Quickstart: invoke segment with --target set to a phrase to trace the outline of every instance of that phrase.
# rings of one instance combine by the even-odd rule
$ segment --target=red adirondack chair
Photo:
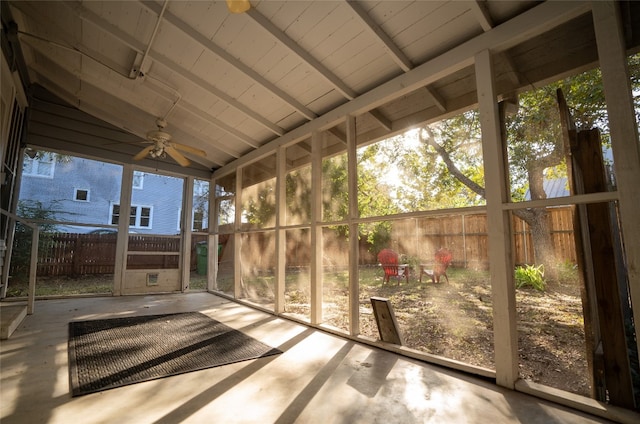
[[[409,264],[399,264],[399,254],[391,249],[382,249],[378,255],[378,260],[384,271],[384,278],[383,282],[389,282],[390,277],[396,277],[398,280],[398,286],[400,283],[400,278],[404,278],[408,284],[409,280]]]
[[[447,269],[452,261],[452,252],[445,248],[441,248],[436,251],[435,256],[435,263],[431,270],[428,265],[422,264],[420,266],[420,284],[422,281],[422,275],[425,274],[432,278],[432,283],[440,283],[440,277],[444,276],[447,282],[449,282],[448,277],[446,273]]]

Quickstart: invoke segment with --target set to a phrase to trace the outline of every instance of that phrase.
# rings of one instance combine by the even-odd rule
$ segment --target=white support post
[[[511,233],[509,214],[502,206],[507,202],[508,195],[503,142],[501,134],[492,56],[489,50],[484,50],[475,55],[475,66],[480,118],[481,123],[488,225],[488,239],[491,283],[492,287],[494,334],[494,343],[497,385],[513,389],[518,376],[518,362],[515,293],[510,237]]]
[[[193,221],[192,217],[193,201],[193,197],[194,177],[187,177],[183,186],[185,187],[185,192],[183,198],[182,216],[180,222],[182,239],[181,244],[180,267],[181,265],[181,291],[185,291],[189,286],[190,282],[191,248]]]
[[[607,107],[616,180],[619,196],[618,205],[622,230],[624,237],[625,255],[631,300],[634,308],[634,322],[636,330],[640,329],[640,228],[638,222],[638,207],[640,200],[640,146],[629,75],[625,45],[619,11],[619,2],[609,1],[594,1],[592,11],[599,58]],[[640,338],[637,338],[638,349],[640,358]]]
[[[286,148],[281,146],[277,149],[276,156],[276,237],[275,243],[276,245],[276,264],[275,287],[275,298],[274,313],[281,314],[285,309],[285,281],[286,275],[285,271],[286,259],[286,231],[281,227],[285,225],[286,213]]]
[[[350,333],[353,337],[359,334],[359,252],[358,227],[357,219],[359,218],[357,182],[357,157],[356,120],[355,116],[349,115],[346,120],[347,153],[348,159],[347,163],[348,181],[349,223],[349,313]]]
[[[317,131],[312,133],[312,160],[311,205],[311,261],[310,265],[311,305],[311,324],[320,324],[322,321],[322,308],[323,300],[322,296],[323,274],[323,265],[322,260],[323,256],[322,229],[320,224],[322,220],[322,147],[324,138],[324,134]]]
[[[242,245],[242,236],[241,231],[242,221],[242,168],[237,168],[236,173],[235,204],[234,233],[233,234],[234,245],[234,298],[239,298],[243,296],[242,289],[243,284],[242,279],[243,277],[241,251]]]
[[[208,240],[208,252],[207,283],[207,290],[210,291],[217,290],[218,267],[219,259],[218,255],[219,233],[219,225],[220,203],[216,196],[216,178],[210,180],[208,200],[209,204],[208,227],[209,231]]]
[[[113,295],[118,296],[122,294],[124,287],[124,283],[126,279],[127,256],[128,250],[129,212],[131,205],[131,196],[133,180],[133,169],[132,165],[124,165],[123,168],[120,201],[120,218],[118,224],[118,235],[116,245],[116,255],[114,269],[114,278]]]
[[[28,291],[27,314],[31,315],[34,311],[35,303],[35,293],[36,285],[37,267],[38,255],[39,233],[39,227],[35,224],[32,228],[32,241],[31,250],[30,267],[29,274]]]

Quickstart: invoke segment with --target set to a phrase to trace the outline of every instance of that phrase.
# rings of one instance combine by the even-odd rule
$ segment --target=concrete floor
[[[65,299],[37,301],[34,314],[27,317],[8,341],[3,341],[0,350],[0,421],[4,424],[23,423],[230,423],[592,423],[607,421],[520,393],[502,389],[493,384],[445,369],[416,361],[303,326],[207,293],[168,295]],[[284,351],[278,355],[141,383],[74,398],[70,396],[67,353],[68,321],[187,311],[199,311]]]

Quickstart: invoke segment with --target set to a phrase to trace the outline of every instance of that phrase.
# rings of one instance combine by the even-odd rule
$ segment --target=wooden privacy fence
[[[488,269],[488,249],[487,218],[485,213],[469,214],[454,214],[431,217],[401,219],[392,222],[390,247],[402,254],[416,258],[420,261],[431,261],[436,250],[445,246],[453,252],[453,266],[467,268]],[[91,234],[58,233],[42,238],[40,247],[37,273],[44,276],[106,274],[114,272],[116,241],[116,234],[97,235]],[[163,268],[177,268],[179,263],[180,236],[151,236],[134,234],[129,236],[129,251],[127,269]],[[549,208],[549,224],[556,255],[559,260],[572,263],[576,261],[571,207]],[[260,260],[250,262],[263,268],[272,268],[275,264],[275,247],[262,238],[267,237],[264,233],[254,233],[249,237],[243,237],[243,255],[260,256]],[[532,235],[526,223],[514,215],[513,219],[514,239],[514,249],[516,264],[535,264]],[[287,267],[307,267],[310,260],[310,247],[307,233],[302,239],[287,246]],[[330,263],[341,263],[340,258],[348,252],[348,243],[325,234],[327,238],[325,245],[325,259]],[[191,269],[195,271],[197,263],[197,244],[207,239],[207,235],[193,235],[191,247]],[[367,254],[367,245],[361,245],[361,264],[376,263],[375,254]],[[224,245],[228,244],[226,236],[220,236],[220,242]],[[147,254],[143,252],[164,252],[158,255]],[[223,249],[223,259],[228,250]]]
[[[114,272],[117,234],[92,234],[56,233],[41,238],[37,270],[37,275],[48,276],[97,274],[109,274]],[[164,236],[130,235],[128,251],[132,253],[127,257],[127,269],[161,269],[178,268],[181,241],[179,236]],[[207,236],[193,235],[192,242],[191,269],[195,269],[197,264],[196,243],[205,240]],[[140,252],[171,252],[176,254],[141,255]]]
[[[422,261],[432,261],[434,253],[441,247],[446,247],[453,252],[453,266],[477,269],[488,269],[488,245],[487,216],[483,213],[463,214],[409,219],[396,221],[392,226],[392,248],[405,255],[415,257]],[[573,231],[573,207],[548,208],[548,222],[555,254],[559,261],[575,264],[577,259]],[[536,263],[533,246],[533,239],[529,226],[521,219],[513,214],[512,223],[514,236],[513,245],[516,265]]]
[[[475,269],[489,269],[488,248],[487,217],[485,213],[464,213],[412,218],[401,218],[390,222],[390,242],[378,249],[391,248],[397,252],[421,263],[433,263],[435,251],[444,246],[453,252],[452,266]],[[548,208],[549,227],[557,259],[562,262],[576,263],[571,207]],[[273,268],[275,264],[275,247],[274,242],[275,230],[244,235],[242,253],[245,264],[263,269]],[[308,267],[310,263],[311,249],[308,229],[287,230],[286,237],[286,267]],[[323,231],[323,266],[347,266],[349,247],[348,242],[343,235],[326,227]],[[529,226],[514,214],[513,219],[514,238],[513,242],[516,265],[536,263],[533,246],[533,240]],[[359,264],[364,265],[373,265],[377,263],[375,248],[361,240]]]

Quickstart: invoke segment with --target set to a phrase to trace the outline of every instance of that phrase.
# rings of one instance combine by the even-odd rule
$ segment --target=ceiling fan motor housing
[[[159,129],[160,130],[154,130],[150,131],[147,133],[147,137],[149,141],[158,142],[166,142],[170,141],[172,137],[171,136],[170,134]]]

